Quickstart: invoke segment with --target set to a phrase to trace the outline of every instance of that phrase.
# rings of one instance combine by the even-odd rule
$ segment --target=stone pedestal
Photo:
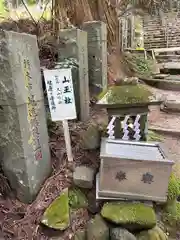
[[[79,105],[76,104],[77,112],[80,112],[79,116],[80,120],[84,121],[88,120],[89,116],[89,84],[88,67],[88,63],[87,40],[87,33],[84,31],[79,30],[79,29],[74,28],[72,29],[65,29],[60,31],[59,36],[59,52],[58,61],[61,62],[65,62],[72,61],[76,63],[76,71],[74,67],[74,72],[72,76],[73,78],[73,84],[77,86],[75,89],[75,97]],[[64,67],[66,67],[65,64]]]
[[[104,22],[98,21],[93,21],[89,22],[85,22],[82,29],[88,33],[88,55],[89,75],[90,85],[92,85],[100,90],[108,88],[107,87],[107,30],[106,25]]]
[[[39,191],[43,182],[49,175],[51,171],[50,153],[48,143],[49,140],[47,131],[46,118],[40,70],[40,64],[38,54],[37,38],[32,35],[23,34],[12,32],[0,31],[0,47],[1,51],[0,60],[0,107],[1,105],[0,114],[1,118],[0,127],[0,153],[4,172],[10,181],[11,187],[15,189],[17,193],[17,197],[24,202],[31,202]]]

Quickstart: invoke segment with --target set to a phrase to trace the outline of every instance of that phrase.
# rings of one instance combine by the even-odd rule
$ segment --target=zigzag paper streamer
[[[139,120],[141,116],[141,115],[138,114],[136,117],[135,121],[134,122],[134,129],[135,133],[133,137],[134,137],[138,142],[141,137],[139,133],[140,133],[140,129],[139,126],[140,128]]]
[[[123,130],[124,134],[122,138],[124,140],[129,140],[129,138],[128,134],[129,134],[127,122],[129,118],[129,115],[126,115],[123,121]]]
[[[115,138],[114,135],[114,129],[113,131],[114,127],[114,123],[116,119],[116,118],[117,117],[113,116],[107,127],[108,131],[107,130],[108,136],[109,139],[114,139]]]

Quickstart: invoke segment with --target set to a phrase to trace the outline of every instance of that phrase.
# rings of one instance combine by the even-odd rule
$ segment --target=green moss
[[[140,75],[146,76],[150,76],[152,74],[154,65],[154,59],[153,61],[152,57],[148,56],[148,59],[146,59],[144,58],[144,54],[143,52],[141,53],[126,53],[125,56],[125,60],[126,60],[128,64],[130,69],[136,73]]]
[[[148,131],[147,141],[153,141],[162,142],[163,139],[161,138],[163,137],[153,131],[149,130]]]
[[[77,188],[72,188],[74,189],[70,189],[69,192],[69,204],[71,208],[75,209],[80,208],[84,208],[88,207],[88,202],[86,197],[82,192],[81,190]]]
[[[171,226],[176,226],[177,223],[180,223],[180,204],[178,201],[177,203],[177,198],[180,194],[180,179],[173,173],[172,173],[169,180],[168,193],[168,200],[165,207],[165,211],[163,214],[163,220],[169,224]]]
[[[163,220],[171,226],[176,226],[180,224],[180,202],[175,201],[177,200],[171,200],[173,201],[168,201],[166,205],[165,212],[163,214]]]
[[[68,194],[68,189],[65,189],[61,194],[61,195],[54,200],[46,210],[43,215],[41,222],[45,225],[51,228],[55,229],[64,230],[67,228],[68,228],[70,219],[69,218],[69,213]]]
[[[177,198],[180,194],[180,179],[176,177],[174,173],[172,173],[169,180],[168,191],[168,201],[174,200],[178,199]]]
[[[141,232],[138,236],[137,234],[137,240],[167,240],[168,238],[166,234],[158,227],[157,226],[155,227],[154,228],[147,231],[145,231]]]
[[[103,207],[101,213],[102,216],[106,219],[117,224],[126,225],[126,224],[137,225],[137,228],[141,228],[141,227],[146,229],[154,227],[156,224],[156,216],[154,210],[150,207],[140,203],[125,203],[119,202],[121,203],[106,203]]]
[[[119,104],[123,105],[132,104],[144,103],[148,103],[155,99],[151,92],[143,85],[141,84],[137,84],[139,85],[128,85],[116,86],[112,86],[108,89],[100,94],[98,97],[99,100],[102,100],[102,105],[103,104]],[[101,101],[99,102],[100,104],[101,102]]]

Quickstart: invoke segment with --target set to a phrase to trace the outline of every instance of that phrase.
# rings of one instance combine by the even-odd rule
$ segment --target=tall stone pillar
[[[4,31],[0,30],[0,107],[0,153],[1,163],[5,174],[8,178],[12,188],[16,190],[17,196],[21,201],[28,202],[32,201],[40,189],[43,182],[49,175],[51,171],[50,153],[48,143],[49,141],[46,122],[46,115],[45,111],[39,60],[38,53],[37,38],[32,35]]]
[[[84,31],[79,30],[79,29],[74,28],[72,29],[64,29],[60,31],[59,36],[59,57],[58,55],[59,62],[64,63],[65,63],[64,66],[66,69],[66,65],[71,65],[71,62],[76,63],[77,69],[76,67],[76,71],[71,71],[73,72],[72,77],[75,91],[75,95],[77,115],[80,120],[84,121],[88,120],[89,116],[89,84],[88,67],[88,63],[87,40],[87,33]]]
[[[102,89],[106,89],[107,87],[107,28],[105,23],[100,21],[92,21],[88,22],[85,22],[82,29],[88,33],[88,57],[89,75],[90,85],[93,85],[101,91]]]

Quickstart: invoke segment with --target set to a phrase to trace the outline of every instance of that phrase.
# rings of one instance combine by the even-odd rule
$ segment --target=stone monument
[[[84,121],[88,120],[89,116],[89,84],[88,67],[88,63],[87,40],[87,34],[86,32],[79,29],[74,28],[72,29],[64,29],[60,31],[59,36],[59,54],[58,59],[60,66],[60,67],[65,68],[73,64],[74,66],[72,71],[72,75],[75,94],[76,105],[77,115],[80,120]]]
[[[90,85],[94,87],[99,91],[100,91],[107,88],[107,28],[105,23],[100,21],[92,21],[88,22],[85,22],[82,29],[88,33],[88,57],[89,75]]]
[[[16,190],[17,196],[22,202],[31,202],[39,191],[42,184],[51,172],[51,168],[50,153],[48,143],[49,141],[46,122],[46,118],[40,69],[40,63],[38,55],[38,49],[36,36],[4,31],[0,30],[0,37],[0,106],[1,106],[0,113],[0,149],[1,163],[5,174],[8,178],[12,188]]]

